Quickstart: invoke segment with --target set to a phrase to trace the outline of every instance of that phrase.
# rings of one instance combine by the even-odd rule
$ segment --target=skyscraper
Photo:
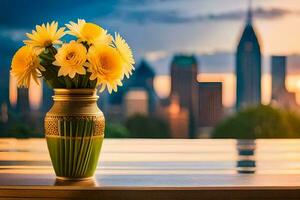
[[[236,59],[236,69],[237,87],[237,91],[236,108],[239,109],[244,108],[249,106],[253,106],[257,105],[261,103],[261,56],[260,45],[258,40],[254,29],[252,25],[252,14],[251,7],[250,5],[248,10],[246,24],[239,43],[237,48]]]
[[[41,111],[44,112],[48,112],[51,107],[53,103],[52,97],[53,95],[53,90],[47,85],[45,81],[43,81],[42,84],[43,90],[42,95],[43,93],[42,100],[42,104]]]
[[[131,89],[128,91],[127,92],[124,98],[124,108],[125,114],[128,118],[129,117],[136,114],[147,115],[148,115],[148,92],[143,89],[135,88],[137,89]]]
[[[153,84],[155,73],[151,67],[146,60],[142,60],[133,73],[132,77],[129,79],[125,79],[124,84],[123,82],[123,87],[119,87],[117,92],[112,94],[108,98],[108,105],[106,111],[108,116],[111,116],[111,119],[116,120],[114,119],[121,120],[124,116],[120,115],[124,107],[125,101],[125,97],[127,93],[132,90],[142,90],[146,91],[147,95],[147,113],[151,115],[155,113],[157,105],[158,98],[155,92]]]
[[[276,99],[286,91],[285,85],[286,69],[286,57],[284,56],[272,56],[271,59],[271,67],[272,85],[272,99]]]
[[[199,119],[198,126],[201,127],[212,127],[216,125],[221,119],[223,114],[222,97],[222,83],[220,82],[199,82]]]
[[[175,55],[172,61],[171,66],[171,96],[179,96],[180,106],[187,109],[189,112],[189,121],[190,119],[189,128],[189,132],[191,139],[196,135],[194,135],[198,120],[198,91],[197,72],[198,74],[197,65],[197,61],[194,55]]]
[[[271,59],[271,65],[272,85],[272,92],[271,101],[272,105],[280,107],[289,109],[298,108],[298,106],[296,100],[296,94],[291,92],[287,91],[285,84],[286,74],[286,60],[287,60],[285,56],[272,56]]]
[[[170,101],[169,105],[160,110],[160,115],[164,117],[164,119],[168,122],[170,130],[170,137],[173,138],[189,138],[189,113],[187,109],[185,108],[180,107],[179,101],[179,97],[177,96],[171,96],[169,99]]]
[[[148,113],[152,115],[155,111],[158,99],[158,98],[155,92],[153,84],[155,75],[155,72],[147,61],[143,59],[140,63],[138,67],[137,67],[128,83],[128,84],[125,85],[125,89],[128,90],[135,88],[138,88],[143,89],[147,92],[148,100]]]
[[[30,109],[29,99],[28,92],[28,88],[18,88],[17,91],[17,100],[16,111],[23,114],[23,115],[29,113]]]

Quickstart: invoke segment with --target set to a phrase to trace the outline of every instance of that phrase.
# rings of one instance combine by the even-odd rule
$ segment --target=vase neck
[[[54,89],[54,93],[53,100],[56,101],[97,101],[99,97],[97,94],[97,90],[95,89]]]

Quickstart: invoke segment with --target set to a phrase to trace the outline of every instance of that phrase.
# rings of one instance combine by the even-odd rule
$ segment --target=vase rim
[[[74,88],[70,89],[66,88],[54,88],[54,92],[58,94],[85,94],[96,93],[97,89],[87,88]]]
[[[92,99],[96,100],[100,97],[97,94],[97,89],[86,88],[70,89],[64,88],[60,88],[58,89],[54,89],[54,94],[53,99],[56,100],[64,100],[69,99],[69,100],[73,99],[74,100],[81,100],[79,99],[86,100],[92,100]],[[70,99],[70,95],[72,98]]]

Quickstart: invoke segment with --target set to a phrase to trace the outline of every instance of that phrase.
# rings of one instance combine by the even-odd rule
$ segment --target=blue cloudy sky
[[[113,0],[109,1],[87,0],[50,0],[46,1],[34,0],[0,0],[0,51],[4,61],[11,56],[11,52],[20,46],[25,33],[31,30],[35,24],[56,20],[62,25],[71,20],[81,18],[98,23],[107,29],[112,33],[116,31],[121,33],[132,47],[138,61],[142,57],[146,57],[156,65],[167,65],[169,56],[177,52],[190,52],[198,54],[217,54],[213,61],[220,63],[226,54],[234,52],[244,21],[245,14],[248,4],[248,0]],[[300,45],[294,45],[299,42],[300,28],[300,2],[296,0],[259,0],[252,2],[255,19],[255,24],[263,47],[263,51],[266,55],[273,54],[291,54],[300,53]],[[224,64],[231,68],[231,58],[225,56]],[[221,61],[214,60],[218,58],[219,53]],[[162,72],[166,71],[164,66]]]

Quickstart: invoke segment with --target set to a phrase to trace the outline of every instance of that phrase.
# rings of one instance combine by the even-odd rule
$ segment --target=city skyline
[[[197,80],[200,82],[223,82],[223,97],[222,102],[225,107],[234,107],[236,100],[236,77],[232,69],[225,69],[224,72],[209,72],[208,66],[214,66],[213,64],[207,65],[209,64],[203,65],[203,62],[200,62],[200,72],[198,73]],[[300,56],[291,56],[287,61],[287,74],[285,83],[288,91],[296,93],[296,98],[298,105],[300,102],[300,75],[296,74],[298,73],[296,67],[300,65]],[[271,57],[269,57],[264,60],[263,69],[267,68],[263,74],[261,79],[262,85],[262,103],[266,105],[270,103],[271,97],[271,80],[272,80],[270,71],[271,63]],[[157,74],[154,79],[154,88],[156,92],[160,98],[165,98],[169,96],[171,89],[171,80],[170,75],[161,74]],[[42,101],[41,96],[41,89],[42,90],[39,86],[35,85],[29,89],[30,104],[33,109],[37,109]],[[16,95],[16,85],[12,84],[14,89],[11,90],[10,97],[10,101],[13,105],[17,102]],[[164,68],[169,69],[171,63]],[[43,87],[47,87],[47,85],[43,84]],[[225,60],[225,65],[228,64]],[[297,71],[294,74],[293,71]],[[153,67],[153,64],[150,65]]]
[[[189,0],[176,2],[155,0],[151,1],[144,0],[139,2],[131,1],[98,2],[91,0],[84,4],[84,9],[80,9],[83,2],[78,0],[75,4],[70,4],[70,11],[63,13],[54,11],[58,9],[55,1],[51,2],[51,7],[45,11],[39,3],[32,5],[31,12],[25,20],[23,16],[24,12],[18,8],[9,12],[7,8],[15,1],[4,1],[1,8],[3,19],[0,25],[0,40],[4,45],[0,47],[1,53],[0,65],[8,69],[11,57],[24,38],[24,33],[30,31],[31,24],[52,20],[58,20],[62,24],[79,17],[99,23],[109,30],[114,29],[123,33],[132,47],[137,61],[144,57],[148,60],[156,73],[155,88],[160,97],[166,97],[169,93],[170,77],[166,76],[169,71],[169,66],[173,55],[178,52],[195,53],[199,61],[198,81],[223,81],[223,87],[227,92],[223,94],[223,104],[227,107],[233,106],[235,102],[235,75],[233,74],[235,49],[243,28],[248,1],[228,0],[225,6],[220,0],[200,1]],[[300,8],[300,2],[295,0],[287,0],[283,6],[279,0],[264,0],[260,1],[253,1],[254,25],[263,44],[262,51],[263,58],[262,91],[262,103],[268,104],[271,94],[270,60],[269,55],[283,55],[300,54],[300,48],[298,44],[300,32],[300,27],[293,25],[298,23]],[[286,83],[287,89],[292,92],[298,92],[297,97],[299,103],[300,80],[299,71],[293,67],[289,70],[289,63]],[[120,12],[120,19],[111,17],[112,13]],[[38,97],[29,96],[35,103],[40,101]],[[71,1],[65,1],[66,6]],[[26,4],[20,7],[26,8]]]
[[[236,78],[234,70],[234,54],[226,54],[225,59],[223,55],[219,56],[223,58],[216,63],[221,63],[220,66],[226,66],[219,72],[215,72],[215,63],[211,63],[209,57],[214,57],[219,55],[209,55],[205,54],[202,60],[200,56],[200,62],[198,78],[197,78],[199,82],[223,82],[223,99],[222,99],[224,107],[233,107],[236,102]],[[288,56],[287,61],[287,74],[285,83],[288,91],[296,93],[296,98],[298,105],[300,102],[300,76],[299,72],[300,60],[300,56],[297,56]],[[263,58],[261,83],[262,87],[262,103],[266,105],[270,103],[271,97],[271,56]],[[170,92],[170,76],[165,74],[161,75],[158,74],[154,81],[154,85],[157,92],[160,97],[167,97]],[[170,68],[167,66],[162,65],[166,68]],[[164,85],[164,87],[160,87],[160,85]]]

